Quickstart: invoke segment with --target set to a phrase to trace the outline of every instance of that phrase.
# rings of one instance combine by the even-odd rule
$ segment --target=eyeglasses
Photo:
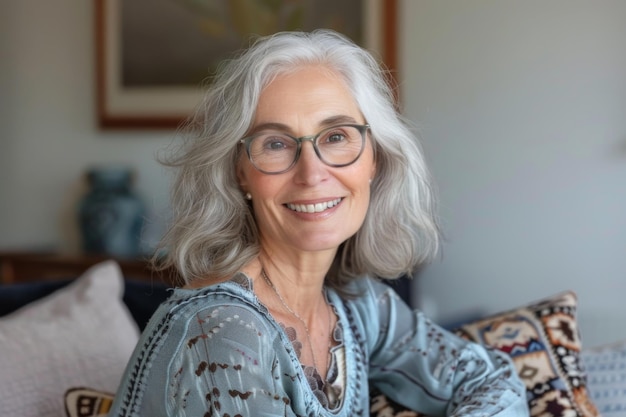
[[[370,125],[344,124],[327,128],[316,134],[297,138],[282,132],[272,131],[263,131],[242,139],[240,143],[244,144],[249,160],[256,169],[266,174],[279,174],[288,171],[295,165],[299,158],[303,141],[310,141],[317,155],[322,162],[331,167],[342,167],[347,166],[355,162],[363,152],[367,131]]]

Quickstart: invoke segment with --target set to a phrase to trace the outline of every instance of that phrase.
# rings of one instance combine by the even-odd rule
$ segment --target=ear
[[[377,169],[377,164],[376,159],[374,156],[372,163],[372,165],[370,175],[370,183],[373,181],[376,175]]]
[[[241,160],[237,163],[236,173],[239,185],[241,189],[244,193],[247,192],[248,183],[247,180],[244,169],[243,168],[243,164]]]

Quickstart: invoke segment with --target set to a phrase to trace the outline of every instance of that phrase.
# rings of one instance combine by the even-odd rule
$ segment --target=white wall
[[[442,221],[447,237],[442,261],[433,265],[419,280],[419,293],[427,310],[443,321],[477,307],[489,313],[566,289],[577,290],[580,300],[580,321],[587,345],[626,337],[626,303],[622,302],[626,293],[626,28],[626,2],[619,0],[524,0],[400,0],[400,34],[401,84],[405,114],[420,125],[425,148],[441,191]],[[138,173],[137,188],[150,205],[148,242],[156,240],[167,215],[168,174],[154,161],[154,153],[168,144],[173,132],[102,132],[96,128],[94,102],[93,2],[82,0],[2,0],[0,8],[0,249],[42,247],[64,250],[78,247],[74,208],[83,190],[82,173],[92,164],[131,164]]]
[[[1,104],[0,122],[0,249],[36,248],[76,250],[78,246],[78,231],[75,218],[76,205],[85,188],[83,174],[91,164],[127,164],[135,169],[137,176],[136,186],[148,205],[148,225],[145,239],[147,247],[153,244],[163,227],[162,217],[167,215],[167,198],[168,174],[155,160],[155,153],[170,142],[173,132],[102,132],[97,129],[95,116],[94,71],[93,1],[79,0],[40,1],[36,0],[3,0],[0,4],[0,69]]]
[[[442,259],[428,268],[418,281],[418,298],[426,311],[445,322],[469,311],[495,312],[568,289],[576,291],[579,298],[579,321],[586,346],[626,338],[626,87],[626,2],[619,0],[584,1],[580,0],[471,0],[403,0],[401,4],[401,72],[403,101],[406,115],[418,124],[428,158],[440,189],[442,222],[446,236]]]

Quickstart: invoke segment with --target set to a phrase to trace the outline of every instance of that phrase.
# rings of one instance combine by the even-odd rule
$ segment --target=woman
[[[369,414],[369,390],[377,389],[407,408],[433,416],[528,416],[523,387],[506,356],[458,339],[409,309],[390,288],[371,277],[394,278],[411,271],[438,251],[438,234],[428,176],[418,144],[394,109],[393,95],[377,62],[365,51],[334,32],[322,31],[311,33],[283,33],[257,40],[247,51],[225,65],[213,81],[201,107],[189,127],[195,134],[172,163],[180,169],[173,191],[174,222],[163,242],[167,252],[166,266],[177,266],[187,286],[176,290],[153,316],[127,368],[111,416],[203,415],[210,416],[353,416]]]

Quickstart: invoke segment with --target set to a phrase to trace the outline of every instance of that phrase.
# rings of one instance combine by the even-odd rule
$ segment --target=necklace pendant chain
[[[289,306],[283,298],[277,288],[270,279],[264,268],[261,268],[261,275],[266,283],[273,291],[277,297],[283,307],[295,318],[300,322],[306,332],[307,340],[311,353],[314,368],[320,372],[319,368],[318,368],[315,354],[312,343],[310,334],[309,329],[306,323],[299,314],[289,307]],[[331,327],[331,321],[330,312],[328,313],[329,319],[329,332],[333,333],[332,332]],[[329,339],[329,349],[331,344]],[[329,338],[330,340],[331,335],[329,333]]]

